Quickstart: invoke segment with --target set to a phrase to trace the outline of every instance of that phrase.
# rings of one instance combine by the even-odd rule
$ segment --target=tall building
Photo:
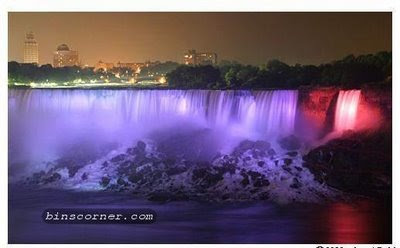
[[[24,44],[24,55],[23,62],[26,63],[33,63],[37,64],[39,63],[38,44],[35,39],[34,36],[33,32],[30,32],[26,34],[26,38]]]
[[[68,46],[66,44],[62,44],[57,47],[57,49],[54,53],[53,62],[53,67],[57,67],[74,66],[79,66],[79,58],[78,53],[79,52],[70,50]]]
[[[196,52],[196,50],[189,50],[184,56],[184,63],[187,65],[216,65],[217,63],[217,55],[216,53],[206,52]]]

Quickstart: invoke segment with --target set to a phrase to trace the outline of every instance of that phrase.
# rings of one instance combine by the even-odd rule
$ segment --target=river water
[[[99,192],[77,192],[49,189],[33,189],[10,185],[9,192],[9,243],[376,243],[391,243],[391,204],[369,200],[359,200],[352,203],[339,202],[322,204],[304,204],[298,203],[282,205],[266,202],[230,203],[215,203],[181,202],[157,203],[136,199],[131,195],[119,193]],[[40,217],[45,208],[63,208],[151,208],[157,212],[157,220],[154,224],[137,225],[93,224],[89,225],[79,224],[45,224]]]

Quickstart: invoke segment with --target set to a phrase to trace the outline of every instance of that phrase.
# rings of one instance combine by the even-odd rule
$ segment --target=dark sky
[[[114,62],[141,62],[146,60],[175,61],[182,62],[183,52],[192,48],[201,51],[212,51],[218,54],[219,59],[234,60],[247,64],[261,64],[271,59],[276,58],[290,64],[319,64],[342,58],[351,53],[356,55],[386,50],[391,51],[392,30],[391,13],[164,13],[19,13],[9,13],[9,60],[22,61],[24,36],[26,32],[33,31],[39,44],[40,64],[52,63],[52,53],[60,43],[65,43],[74,50],[78,50],[83,63],[93,65],[99,60]]]

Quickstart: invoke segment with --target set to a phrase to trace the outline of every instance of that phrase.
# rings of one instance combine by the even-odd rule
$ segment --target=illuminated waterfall
[[[335,117],[334,130],[337,131],[354,130],[356,127],[357,112],[361,93],[361,90],[349,90],[345,91],[341,90],[338,97],[336,107]]]
[[[251,92],[247,91],[170,90],[10,90],[9,100],[10,106],[10,115],[14,116],[27,124],[27,128],[32,124],[39,122],[47,125],[61,121],[71,126],[82,128],[101,126],[108,129],[114,129],[123,126],[145,125],[145,127],[161,127],[166,123],[184,118],[213,127],[228,128],[231,124],[247,130],[257,132],[261,134],[269,134],[278,133],[285,134],[293,132],[297,103],[297,91],[293,90]],[[59,126],[53,125],[54,129]]]
[[[297,105],[298,92],[294,90],[260,91],[220,91],[198,90],[68,90],[10,89],[9,96],[10,149],[28,156],[36,156],[41,158],[45,155],[56,154],[65,149],[65,145],[77,143],[83,141],[98,145],[109,142],[131,142],[135,139],[145,138],[153,132],[163,130],[178,131],[188,127],[213,129],[221,142],[232,137],[261,139],[290,134],[294,132],[294,127]]]

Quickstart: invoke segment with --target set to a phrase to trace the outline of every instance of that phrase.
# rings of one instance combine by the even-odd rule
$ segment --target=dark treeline
[[[222,62],[216,67],[210,65],[202,66],[188,66],[182,65],[167,74],[167,80],[170,87],[181,88],[228,89],[255,89],[278,88],[297,88],[301,86],[336,86],[354,88],[359,87],[364,84],[374,82],[381,82],[391,77],[392,73],[392,52],[380,52],[375,54],[362,55],[357,57],[350,55],[340,60],[318,66],[310,65],[302,65],[298,64],[290,66],[278,60],[271,60],[267,64],[260,66],[244,65],[234,62]]]
[[[158,64],[142,69],[139,76],[145,76],[152,75],[157,76],[166,74],[169,87],[175,88],[214,89],[256,89],[279,88],[297,88],[301,86],[336,86],[352,88],[356,88],[364,84],[372,82],[382,82],[391,77],[392,73],[392,52],[380,52],[375,54],[363,55],[357,57],[350,55],[340,60],[318,66],[297,64],[293,66],[288,65],[278,60],[272,60],[265,64],[260,66],[245,65],[235,62],[223,61],[217,66],[206,65],[202,66],[192,66],[180,65],[175,62],[167,62]],[[119,68],[109,71],[100,70],[96,71],[92,68],[69,67],[55,68],[48,64],[39,66],[32,64],[22,64],[15,62],[9,62],[8,66],[9,84],[17,83],[42,82],[69,83],[79,79],[86,82],[90,80],[101,81],[107,80],[112,81],[119,81],[133,75],[133,71],[128,68]]]
[[[93,67],[80,68],[79,66],[55,68],[48,64],[39,66],[34,64],[24,64],[13,61],[8,63],[8,75],[10,84],[17,82],[23,83],[36,82],[46,82],[46,81],[58,83],[72,82],[72,81],[80,79],[83,81],[96,80],[100,81],[106,79],[110,81],[120,81],[121,78],[126,80],[133,76],[136,73],[130,68],[120,67],[116,67],[110,70],[106,71],[102,69],[95,71]],[[156,76],[161,76],[176,69],[179,65],[179,63],[168,61],[163,63],[159,63],[142,68],[138,76],[146,77],[151,75]]]
[[[108,72],[99,71],[95,72],[92,68],[81,68],[76,66],[70,67],[66,67],[54,68],[49,64],[38,66],[34,64],[21,64],[13,61],[8,63],[8,74],[10,82],[43,82],[47,81],[58,82],[70,82],[79,79],[86,80],[99,79],[103,76],[113,76],[112,72]]]

